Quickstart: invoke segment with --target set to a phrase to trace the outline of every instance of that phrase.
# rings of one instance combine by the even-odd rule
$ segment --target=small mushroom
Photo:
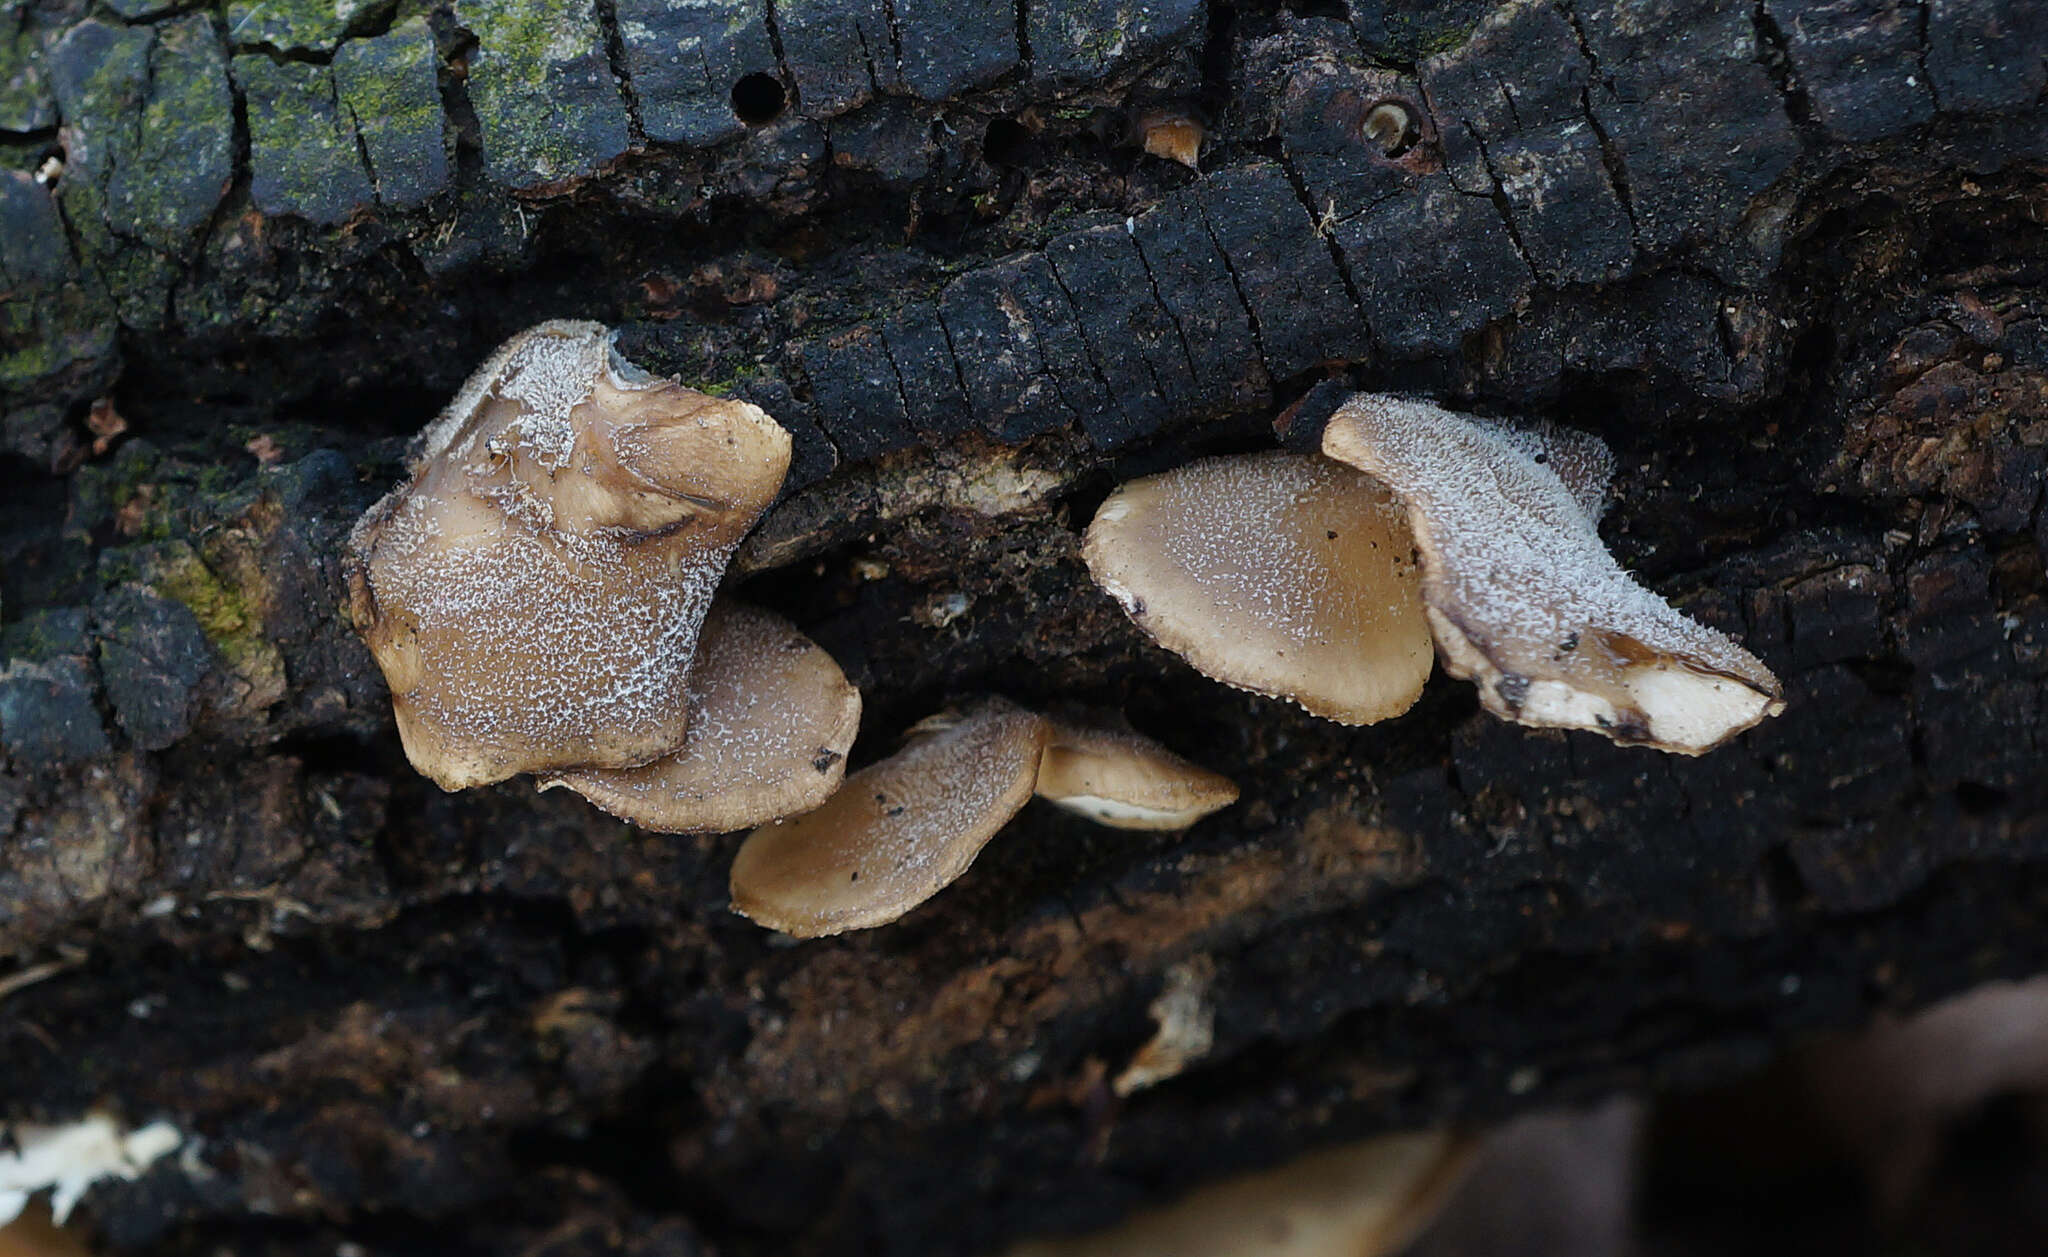
[[[744,842],[731,868],[733,910],[769,927],[798,937],[815,937],[888,923],[920,904],[963,874],[986,843],[1036,794],[1107,826],[1131,829],[1179,829],[1236,800],[1237,787],[1134,733],[1093,729],[1052,721],[997,697],[920,722],[898,753],[850,776],[822,807],[791,820],[756,828]]]
[[[1419,592],[1413,542],[1399,502],[1378,482],[1318,456],[1274,451],[1198,461],[1123,485],[1102,504],[1087,533],[1082,555],[1095,579],[1151,637],[1212,678],[1243,689],[1292,699],[1310,713],[1348,724],[1367,724],[1399,715],[1419,697],[1434,659]]]
[[[642,765],[683,745],[689,713],[687,681],[699,629],[732,550],[775,496],[789,461],[790,435],[759,407],[707,395],[643,372],[615,354],[610,331],[595,323],[549,322],[515,336],[473,375],[446,411],[423,433],[410,480],[369,510],[351,535],[349,566],[352,617],[390,684],[400,734],[414,766],[448,790],[495,782],[522,771]]]
[[[1185,828],[1203,817],[1236,801],[1239,791],[1234,781],[1187,761],[1139,734],[1050,722],[1048,742],[1039,766],[1035,793],[1055,805],[1109,827],[1138,830],[1169,830]]]
[[[883,924],[899,917],[959,877],[987,842],[1030,799],[1048,734],[1043,718],[1002,700],[989,700],[961,713],[923,722],[895,755],[852,774],[824,805],[802,816],[753,830],[739,851],[730,870],[733,909],[765,926],[798,937],[817,937]]]
[[[1437,645],[1448,673],[1475,681],[1488,711],[1525,725],[1587,729],[1621,743],[1641,743],[1680,754],[1699,755],[1784,708],[1781,686],[1766,666],[1724,634],[1688,619],[1624,572],[1598,536],[1597,518],[1612,460],[1596,437],[1557,429],[1519,430],[1410,399],[1360,393],[1339,409],[1323,435],[1323,451],[1384,481],[1406,504],[1423,565],[1422,592]]]
[[[1150,155],[1167,159],[1199,172],[1199,155],[1207,133],[1199,120],[1185,111],[1167,108],[1152,108],[1140,112],[1133,121],[1144,151]]]
[[[816,808],[839,786],[860,718],[861,698],[832,657],[779,615],[722,598],[713,603],[701,629],[689,685],[691,708],[687,735],[680,750],[639,768],[570,770],[543,777],[540,788],[568,787],[611,814],[647,829],[665,832],[728,832]]]
[[[1376,104],[1366,113],[1361,126],[1363,136],[1389,158],[1399,157],[1413,147],[1420,137],[1420,129],[1414,113],[1404,101],[1388,100]]]

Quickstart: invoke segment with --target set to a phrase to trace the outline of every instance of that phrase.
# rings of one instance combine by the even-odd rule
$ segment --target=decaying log
[[[26,984],[0,977],[0,1118],[66,1121],[97,1104],[186,1132],[185,1150],[87,1202],[114,1247],[160,1252],[979,1253],[1019,1235],[1097,1223],[1198,1181],[1339,1136],[1727,1074],[1801,1031],[2044,967],[2048,900],[2048,235],[2048,19],[2030,0],[1609,0],[1229,6],[1218,0],[835,0],[674,8],[640,0],[367,4],[34,0],[0,13],[0,661],[0,954]],[[605,319],[637,362],[767,407],[798,441],[786,494],[742,552],[735,584],[830,649],[867,700],[857,762],[948,701],[993,690],[1038,708],[1105,707],[1242,785],[1242,802],[1181,836],[1116,833],[1034,806],[944,895],[894,927],[790,947],[726,910],[731,839],[647,835],[524,782],[444,796],[405,764],[381,680],[343,615],[340,538],[398,475],[403,446],[493,344],[544,317]],[[1275,414],[1324,411],[1357,386],[1595,431],[1621,465],[1604,533],[1626,566],[1696,617],[1737,635],[1787,682],[1787,713],[1698,761],[1502,725],[1441,674],[1404,718],[1356,731],[1206,681],[1141,636],[1080,565],[1077,533],[1114,483],[1206,453],[1269,448]],[[1177,1075],[1122,1097],[1110,1083],[1157,1031],[1147,1006],[1169,985],[1206,1012],[1214,1037]],[[1204,126],[1200,174],[1141,150],[1147,109]]]

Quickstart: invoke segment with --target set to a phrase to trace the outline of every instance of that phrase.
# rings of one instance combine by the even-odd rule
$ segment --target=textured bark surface
[[[187,1154],[90,1198],[112,1244],[153,1252],[966,1253],[1068,1227],[1339,1135],[1728,1073],[1802,1030],[2043,967],[2048,903],[2048,237],[2048,18],[2030,0],[1600,0],[1225,7],[1214,0],[821,0],[679,9],[633,0],[530,6],[33,0],[0,12],[0,753],[0,1023],[0,1116],[62,1121],[97,1103],[189,1132]],[[1183,835],[1127,835],[1031,807],[952,890],[895,927],[791,948],[725,911],[730,839],[649,836],[523,782],[444,796],[405,765],[381,680],[343,617],[337,547],[356,514],[394,481],[403,444],[498,340],[545,316],[610,320],[636,361],[763,404],[797,434],[797,467],[732,580],[830,648],[867,698],[859,762],[939,705],[977,692],[1110,709],[1244,786],[1243,802]],[[1444,676],[1398,721],[1352,731],[1205,681],[1143,639],[1078,564],[1078,531],[1114,482],[1203,453],[1257,449],[1361,385],[1597,431],[1622,466],[1605,532],[1626,565],[1694,615],[1737,634],[1787,681],[1787,714],[1699,761],[1501,725]],[[1177,1077],[1122,1100],[1108,1084],[1153,1033],[1147,1005],[1171,982],[1213,1013],[1214,1045]],[[1137,148],[1141,116],[1192,111],[1210,123],[1201,176]]]

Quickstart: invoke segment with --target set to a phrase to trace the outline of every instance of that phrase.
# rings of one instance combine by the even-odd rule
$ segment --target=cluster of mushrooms
[[[781,617],[717,593],[732,552],[779,492],[790,457],[790,435],[759,407],[698,392],[638,370],[614,352],[611,332],[596,323],[548,322],[515,336],[481,367],[415,445],[408,481],[372,507],[353,529],[347,559],[351,616],[389,683],[400,737],[415,768],[448,790],[533,774],[541,788],[566,787],[625,820],[662,832],[724,832],[754,827],[732,866],[733,907],[766,926],[806,938],[893,921],[959,876],[999,828],[1035,794],[1109,826],[1178,829],[1235,800],[1237,787],[1131,732],[1069,725],[993,698],[922,722],[897,754],[845,778],[862,702],[832,657]]]
[[[891,922],[950,883],[1033,794],[1108,826],[1179,829],[1236,800],[1237,786],[1134,733],[1053,720],[994,697],[922,721],[895,754],[846,777],[862,701],[831,656],[779,616],[718,593],[731,554],[778,494],[790,457],[790,435],[759,407],[698,392],[632,367],[600,324],[549,321],[512,338],[474,374],[416,445],[409,480],[370,509],[352,532],[347,563],[353,619],[388,681],[403,746],[415,768],[449,791],[530,774],[644,828],[667,832],[750,831],[731,867],[733,909],[787,935],[814,937]],[[1093,575],[1149,634],[1210,676],[1354,725],[1392,717],[1413,703],[1431,670],[1431,637],[1449,672],[1478,681],[1487,708],[1520,723],[1596,729],[1614,738],[1696,755],[1783,707],[1775,677],[1729,638],[1686,619],[1626,576],[1601,544],[1595,527],[1612,461],[1597,438],[1556,429],[1520,430],[1402,399],[1359,394],[1328,425],[1322,457],[1281,452],[1200,462],[1126,485],[1102,505],[1083,551]]]
[[[1314,715],[1358,726],[1400,715],[1418,698],[1437,657],[1451,675],[1476,682],[1486,710],[1520,724],[1594,731],[1615,741],[1689,755],[1704,753],[1783,708],[1782,686],[1761,662],[1724,634],[1687,618],[1626,574],[1599,538],[1597,526],[1613,471],[1612,455],[1598,437],[1553,426],[1518,428],[1401,397],[1360,393],[1338,410],[1322,433],[1321,456],[1281,451],[1198,461],[1124,485],[1102,505],[1089,529],[1083,555],[1095,578],[1151,636],[1214,680],[1294,701]]]

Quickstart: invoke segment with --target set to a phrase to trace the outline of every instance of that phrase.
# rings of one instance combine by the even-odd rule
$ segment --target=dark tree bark
[[[1304,5],[856,0],[708,10],[597,0],[537,20],[498,0],[346,6],[35,0],[0,13],[0,468],[0,954],[0,1117],[67,1121],[94,1103],[179,1126],[191,1151],[90,1199],[112,1243],[157,1253],[472,1252],[975,1253],[1019,1234],[1090,1224],[1214,1175],[1336,1137],[1729,1073],[1800,1031],[2041,967],[2048,943],[2047,275],[2048,19],[2031,0],[1602,0]],[[380,677],[345,620],[337,551],[353,517],[394,482],[403,445],[497,341],[542,317],[614,321],[637,362],[761,402],[797,435],[796,468],[732,580],[830,648],[867,698],[860,759],[942,704],[979,691],[1110,708],[1244,786],[1243,802],[1184,835],[1130,836],[1028,809],[954,888],[897,926],[791,948],[725,910],[730,839],[646,835],[524,782],[444,796],[405,764]],[[1308,420],[1352,386],[1402,390],[1597,431],[1622,467],[1605,532],[1623,562],[1694,615],[1739,635],[1787,681],[1787,713],[1698,761],[1500,725],[1445,676],[1400,720],[1352,731],[1205,681],[1143,639],[1079,566],[1076,534],[1112,483],[1204,453],[1269,447],[1282,409]],[[1120,1101],[1107,1083],[1154,1031],[1146,1007],[1169,980],[1200,990],[1215,1042],[1178,1077]],[[1140,116],[1161,108],[1208,121],[1201,175],[1139,151]]]

